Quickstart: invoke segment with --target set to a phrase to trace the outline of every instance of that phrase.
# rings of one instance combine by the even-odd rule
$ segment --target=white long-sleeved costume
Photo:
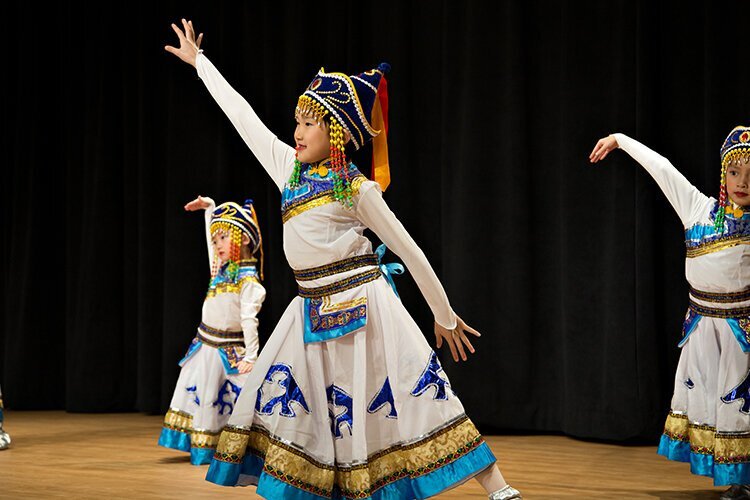
[[[206,479],[223,485],[258,484],[258,494],[273,498],[291,496],[298,498],[388,496],[422,498],[454,486],[494,463],[494,458],[453,393],[434,352],[380,272],[377,260],[373,260],[371,243],[362,233],[369,227],[408,267],[439,324],[454,329],[457,320],[443,289],[427,259],[385,203],[377,183],[367,180],[352,166],[353,209],[346,209],[333,196],[331,176],[303,165],[300,185],[292,188],[286,183],[293,170],[295,152],[266,128],[248,103],[233,89],[205,56],[199,53],[195,66],[204,84],[281,192],[285,255],[298,281],[301,295],[292,300],[261,353],[221,439]]]
[[[256,259],[239,261],[236,273],[229,271],[229,266],[225,263],[211,281],[202,308],[201,323],[187,353],[180,362],[181,370],[159,440],[160,445],[191,453],[191,463],[198,465],[209,463],[217,444],[220,431],[227,422],[248,374],[238,374],[239,361],[255,362],[258,355],[258,315],[266,293],[258,278]],[[205,226],[210,266],[214,260],[210,229],[215,203],[208,197],[209,206],[205,211]]]
[[[679,216],[685,229],[687,253],[686,264],[686,278],[691,286],[690,305],[683,328],[682,349],[676,375],[672,407],[658,451],[672,460],[691,462],[692,472],[714,478],[715,485],[750,484],[750,350],[750,224],[750,213],[745,215],[738,207],[726,216],[723,229],[718,232],[715,227],[716,200],[701,193],[665,158],[623,134],[614,134],[619,146],[643,166],[656,181]]]
[[[7,432],[4,431],[3,426],[3,419],[4,421],[3,411],[2,392],[0,389],[0,450],[7,449],[10,445],[11,439]]]

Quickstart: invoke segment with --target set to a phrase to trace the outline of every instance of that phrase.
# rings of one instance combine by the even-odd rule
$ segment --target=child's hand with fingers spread
[[[610,136],[600,139],[595,146],[591,153],[589,157],[591,163],[595,163],[606,158],[609,152],[619,147],[616,139],[612,134]]]
[[[192,22],[182,19],[184,32],[173,23],[171,25],[178,37],[180,43],[180,47],[176,48],[172,46],[165,46],[165,50],[175,55],[185,62],[195,67],[196,58],[204,35],[201,33],[196,40]]]
[[[466,334],[468,332],[477,337],[482,336],[479,332],[467,325],[461,318],[457,316],[457,322],[456,327],[452,330],[446,329],[436,322],[434,328],[436,339],[436,347],[440,348],[445,340],[450,350],[454,361],[459,362],[459,354],[461,360],[466,361],[467,357],[464,346],[472,353],[476,352],[474,348]]]
[[[197,198],[191,201],[184,206],[185,211],[192,211],[209,208],[210,204],[208,199],[198,195]]]

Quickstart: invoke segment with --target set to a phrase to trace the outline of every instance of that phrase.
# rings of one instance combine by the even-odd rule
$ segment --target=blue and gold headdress
[[[742,163],[750,161],[750,127],[736,126],[730,133],[725,140],[720,150],[721,164],[721,183],[718,209],[715,218],[715,228],[719,231],[723,231],[724,216],[729,205],[729,200],[726,182],[726,173],[729,166],[734,163]]]
[[[371,178],[380,184],[384,191],[390,182],[387,141],[388,123],[388,104],[387,83],[385,75],[391,68],[388,64],[382,63],[376,68],[357,75],[348,76],[342,73],[328,73],[322,68],[298,100],[296,113],[313,116],[319,121],[328,120],[331,146],[331,162],[334,175],[334,196],[346,205],[351,206],[351,190],[348,177],[348,162],[345,155],[344,148],[347,134],[357,150],[371,140],[373,141],[373,164]],[[299,183],[300,164],[297,160],[290,184],[294,186]]]
[[[247,235],[250,241],[248,246],[252,255],[259,253],[261,262],[260,275],[262,280],[263,270],[263,262],[262,239],[256,212],[251,199],[247,199],[242,206],[234,202],[226,202],[217,206],[212,213],[209,229],[212,236],[218,232],[224,232],[230,236],[231,240],[229,260],[237,264],[240,259],[243,234]],[[218,269],[218,261],[214,261],[212,268],[212,275],[215,275]]]

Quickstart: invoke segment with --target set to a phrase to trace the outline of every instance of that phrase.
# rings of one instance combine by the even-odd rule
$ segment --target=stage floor
[[[156,446],[161,426],[161,417],[138,414],[72,414],[61,412],[6,412],[5,427],[12,437],[12,447],[0,453],[0,498],[191,498],[255,499],[254,487],[224,488],[204,481],[207,466],[195,467],[190,465],[186,454]],[[691,475],[687,464],[671,462],[657,455],[655,446],[625,446],[586,442],[561,436],[485,436],[495,453],[506,479],[529,499],[583,498],[588,499],[630,498],[695,499],[717,498],[723,488],[712,488],[710,479]],[[475,480],[435,498],[448,499],[487,498]]]

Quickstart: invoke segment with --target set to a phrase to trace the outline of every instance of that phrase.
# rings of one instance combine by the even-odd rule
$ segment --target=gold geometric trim
[[[699,304],[691,299],[689,302],[689,309],[699,315],[704,316],[718,318],[742,318],[750,316],[750,306],[746,306],[733,308],[715,308]]]
[[[378,257],[374,254],[364,254],[351,257],[325,265],[304,269],[293,270],[294,277],[298,281],[308,281],[327,277],[361,267],[372,266],[378,265]]]
[[[694,298],[705,302],[724,303],[744,302],[745,301],[750,300],[750,288],[744,290],[733,292],[709,292],[698,290],[690,286],[689,294]]]
[[[214,432],[201,430],[201,431],[192,430],[190,433],[191,448],[216,448],[219,440],[220,431]]]
[[[693,258],[716,252],[742,244],[750,244],[750,238],[747,236],[741,235],[722,239],[712,242],[701,244],[698,246],[692,247],[688,247],[686,253],[686,258]]]
[[[206,298],[210,298],[220,294],[229,293],[238,294],[247,283],[253,282],[259,284],[261,284],[260,280],[255,276],[246,276],[235,283],[221,283],[210,289],[207,292]]]
[[[285,223],[293,217],[311,209],[331,203],[336,202],[332,189],[322,192],[309,200],[297,204],[285,210],[282,214],[282,223]],[[368,179],[361,174],[356,176],[351,180],[352,196],[356,196],[357,195],[362,184]]]
[[[164,419],[163,426],[168,429],[188,433],[192,431],[192,415],[179,410],[170,408],[166,414]]]
[[[690,446],[691,452],[706,455],[713,455],[714,451],[714,442],[716,431],[714,426],[690,424],[689,429]]]

